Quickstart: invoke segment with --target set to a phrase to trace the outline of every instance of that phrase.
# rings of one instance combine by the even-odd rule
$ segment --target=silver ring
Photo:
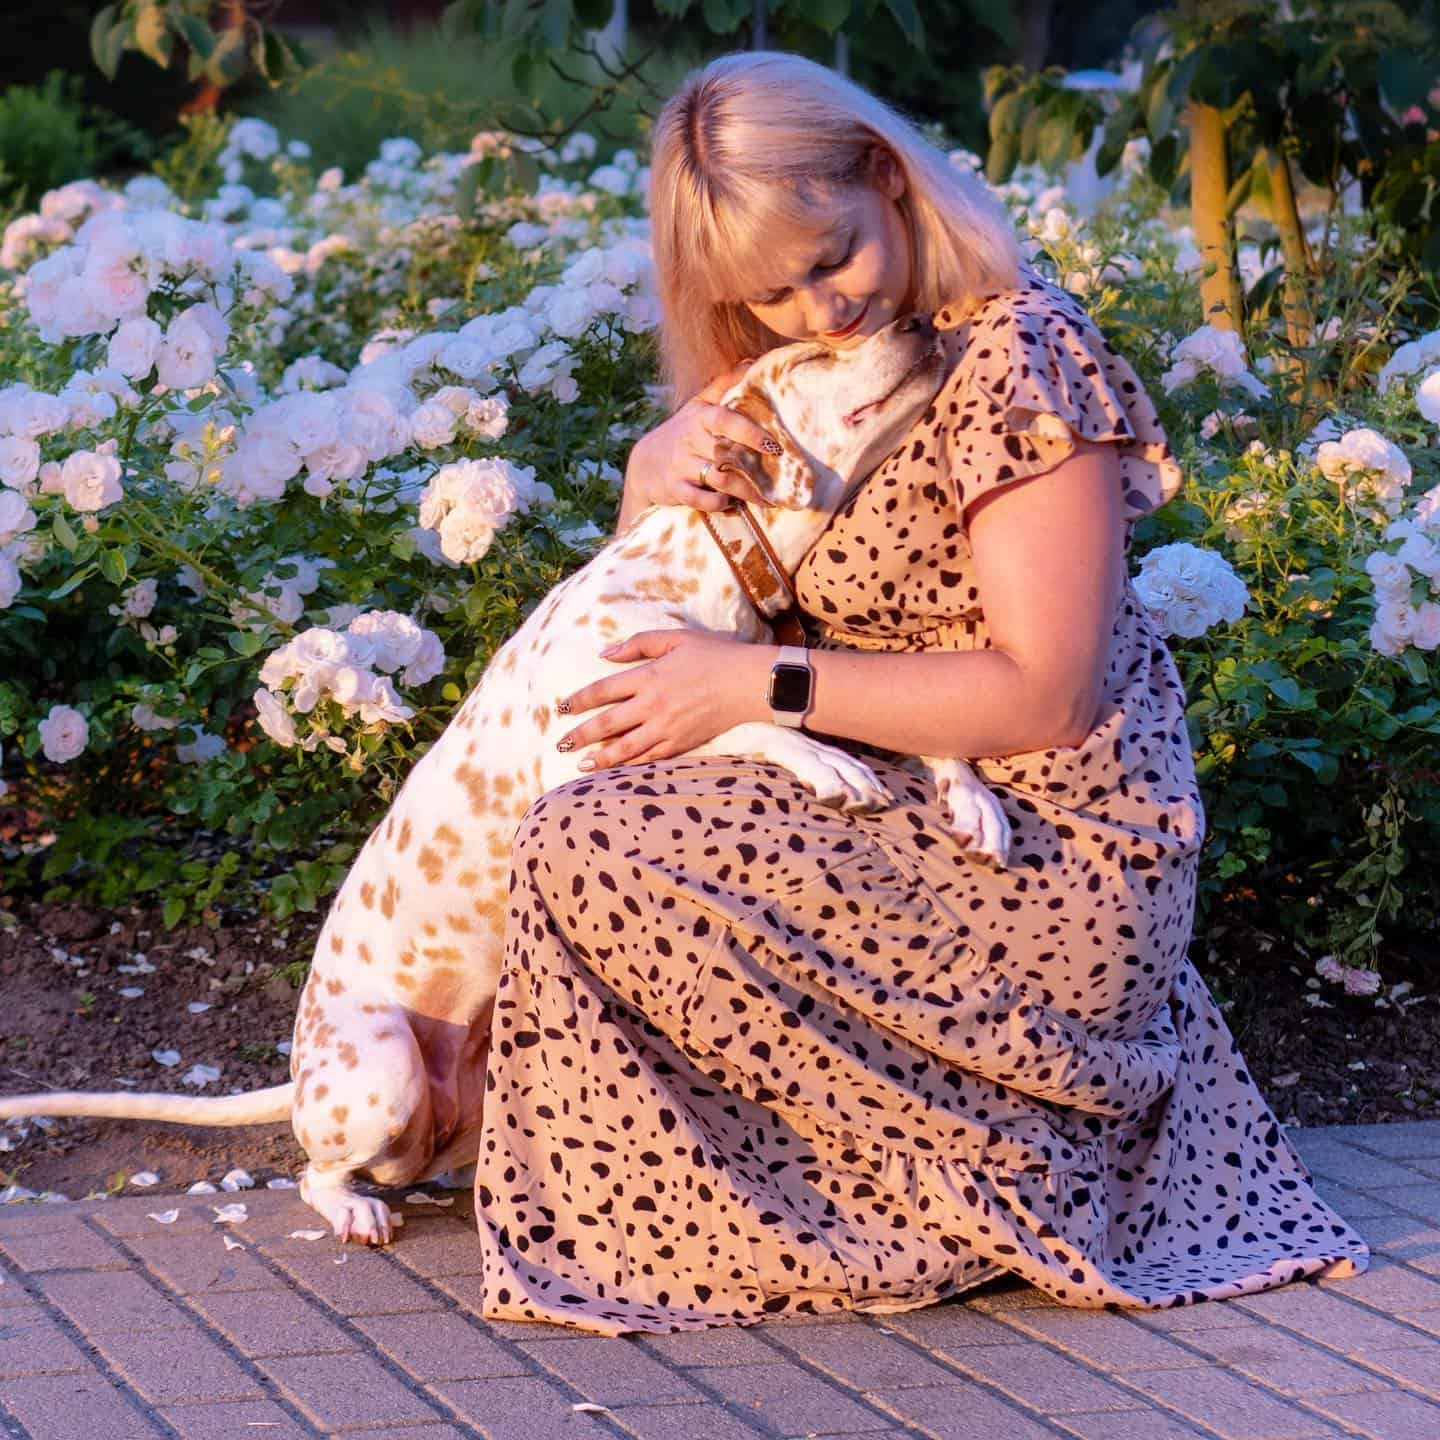
[[[703,464],[699,473],[698,480],[698,484],[702,487],[707,487],[707,476],[713,465],[713,460],[706,460]]]

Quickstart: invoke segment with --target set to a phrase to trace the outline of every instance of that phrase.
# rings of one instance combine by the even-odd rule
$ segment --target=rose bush
[[[242,119],[223,134],[196,129],[197,160],[176,154],[118,190],[83,181],[48,194],[0,240],[0,736],[9,795],[29,825],[6,855],[7,882],[110,903],[144,894],[162,900],[172,921],[247,895],[281,913],[324,899],[400,783],[508,633],[611,530],[628,443],[660,417],[653,375],[656,312],[640,156],[622,151],[600,165],[593,140],[576,134],[559,153],[498,133],[478,135],[467,154],[430,154],[398,137],[356,178],[322,172],[266,125]],[[1435,649],[1440,642],[1440,504],[1433,447],[1440,336],[1413,329],[1405,281],[1357,217],[1338,217],[1334,279],[1317,294],[1331,413],[1306,414],[1286,397],[1282,328],[1248,355],[1233,335],[1201,326],[1195,249],[1135,162],[1128,180],[1093,217],[1044,177],[1022,174],[1004,188],[1036,262],[1083,298],[1150,385],[1191,482],[1187,495],[1136,530],[1135,581],[1180,660],[1210,821],[1202,894],[1207,905],[1262,892],[1335,983],[1363,992],[1393,916],[1426,923],[1440,833]],[[218,182],[183,195],[161,178],[200,174],[211,164]]]

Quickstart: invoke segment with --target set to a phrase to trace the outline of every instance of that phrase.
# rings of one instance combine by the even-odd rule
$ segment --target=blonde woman
[[[1070,1306],[1170,1306],[1363,1267],[1366,1246],[1315,1194],[1186,955],[1203,825],[1176,668],[1125,577],[1130,524],[1177,493],[1181,478],[1142,387],[1070,298],[1024,269],[1003,210],[881,103],[830,71],[790,55],[728,55],[689,77],[658,118],[651,190],[665,369],[680,405],[630,456],[621,524],[653,502],[715,508],[744,486],[712,463],[721,436],[763,449],[765,431],[714,403],[744,358],[799,338],[845,349],[912,309],[933,313],[953,368],[933,407],[837,517],[795,577],[819,641],[784,687],[809,730],[897,753],[969,757],[1005,806],[1015,835],[1006,871],[965,860],[927,783],[877,759],[897,802],[879,815],[837,814],[776,767],[738,760],[673,758],[742,721],[773,718],[768,685],[778,649],[680,630],[629,636],[609,653],[628,667],[570,697],[564,744],[589,748],[593,773],[537,801],[517,835],[506,956],[497,1004],[477,1181],[485,1314],[613,1333],[746,1323],[781,1314],[917,1308],[1011,1271]]]

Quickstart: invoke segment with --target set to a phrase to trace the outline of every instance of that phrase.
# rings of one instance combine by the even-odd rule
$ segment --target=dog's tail
[[[240,1095],[213,1098],[165,1094],[118,1092],[56,1092],[0,1097],[0,1120],[28,1116],[61,1117],[73,1116],[149,1120],[180,1124],[235,1126],[278,1122],[290,1117],[295,1087],[293,1081]]]

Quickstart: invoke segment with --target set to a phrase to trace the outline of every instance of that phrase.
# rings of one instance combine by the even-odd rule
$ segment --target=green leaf
[[[90,43],[92,56],[97,66],[108,79],[114,79],[130,28],[127,22],[116,18],[117,4],[107,4],[96,14],[90,28]]]
[[[1020,110],[1026,98],[1025,93],[1017,89],[1009,92],[999,98],[994,104],[990,112],[988,122],[990,138],[994,141],[1000,139],[1003,134],[1013,131],[1018,131],[1021,119]]]
[[[183,898],[173,897],[165,901],[162,912],[164,923],[167,929],[173,929],[179,924],[185,913],[186,903]]]
[[[202,61],[207,61],[215,48],[216,38],[209,25],[202,18],[190,14],[180,13],[172,15],[171,24],[184,41],[192,53]]]
[[[128,567],[123,553],[118,548],[102,551],[100,558],[100,569],[105,578],[118,585],[123,583],[128,573]]]
[[[135,44],[147,57],[163,68],[168,67],[173,53],[173,36],[170,31],[164,6],[158,3],[150,3],[140,10],[134,22]]]
[[[541,18],[541,33],[544,43],[549,49],[558,50],[564,49],[569,40],[571,23],[574,16],[572,0],[545,0]]]
[[[914,47],[919,48],[924,44],[924,27],[920,10],[913,0],[884,0],[885,6],[896,21],[905,37]]]
[[[1430,685],[1430,677],[1427,663],[1418,650],[1411,648],[1405,650],[1401,657],[1401,661],[1409,676],[1417,685],[1426,686]]]
[[[460,687],[452,681],[447,683],[442,687],[441,696],[446,702],[457,703],[462,699],[463,693]]]
[[[69,522],[63,514],[56,513],[52,526],[54,537],[63,547],[72,552],[78,548],[79,540]]]
[[[227,637],[229,646],[234,652],[243,657],[251,657],[258,653],[263,643],[260,634],[248,632],[233,632]]]
[[[811,24],[833,36],[850,17],[852,9],[852,0],[793,0],[786,10],[798,10]]]
[[[752,5],[749,0],[702,0],[702,16],[708,29],[717,34],[729,34],[737,30],[741,23],[752,14]]]
[[[485,176],[486,168],[497,164],[495,157],[486,157],[484,160],[467,165],[461,171],[456,187],[455,211],[462,220],[467,221],[473,217],[476,200]]]
[[[55,590],[49,593],[48,599],[61,599],[68,595],[85,583],[90,577],[96,573],[96,566],[90,562],[74,573],[65,583]]]

